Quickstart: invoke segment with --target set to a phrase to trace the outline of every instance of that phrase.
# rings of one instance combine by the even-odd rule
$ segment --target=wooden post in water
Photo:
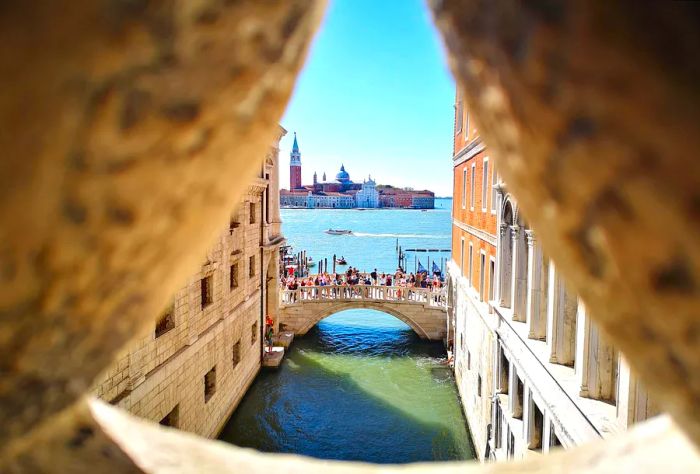
[[[333,256],[333,274],[337,273],[336,272],[336,262],[337,258],[335,253]]]

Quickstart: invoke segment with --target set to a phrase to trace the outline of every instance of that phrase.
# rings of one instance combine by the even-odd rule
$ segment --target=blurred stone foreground
[[[695,444],[700,443],[700,289],[700,175],[698,117],[700,17],[692,3],[544,2],[445,0],[432,6],[450,55],[450,65],[477,115],[483,136],[499,157],[498,165],[552,258],[590,307],[597,320],[674,419],[655,419],[613,440],[515,464],[483,465],[454,463],[391,468],[310,460],[294,456],[259,454],[154,426],[83,395],[131,339],[153,328],[154,319],[229,216],[271,143],[324,6],[322,1],[187,0],[7,1],[0,7],[0,86],[0,143],[4,157],[0,163],[0,465],[1,472],[271,472],[441,471],[514,472],[605,472],[690,472],[700,470]]]

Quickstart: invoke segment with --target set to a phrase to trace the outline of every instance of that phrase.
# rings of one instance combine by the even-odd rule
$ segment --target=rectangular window
[[[485,261],[486,257],[483,251],[480,255],[480,264],[479,287],[479,295],[480,301],[484,302],[485,292]]]
[[[507,394],[509,390],[508,386],[509,384],[509,379],[510,365],[509,361],[506,356],[502,346],[499,343],[499,367],[498,390],[499,393]]]
[[[251,344],[255,344],[256,340],[257,342],[258,329],[258,325],[257,321],[253,323],[251,327]]]
[[[482,395],[482,379],[480,373],[477,377],[477,393],[480,398]]]
[[[254,277],[256,273],[255,266],[255,257],[254,255],[250,257],[249,258],[249,277]]]
[[[201,308],[203,309],[210,305],[213,301],[213,276],[211,275],[206,277],[201,280]]]
[[[216,391],[216,365],[210,371],[205,374],[204,379],[204,391],[205,403],[209,401]]]
[[[489,301],[494,301],[495,289],[495,260],[492,258],[490,258],[489,271],[489,289],[488,293],[489,297]]]
[[[238,264],[233,264],[230,268],[230,289],[232,290],[238,287]]]
[[[155,331],[155,339],[161,336],[175,327],[174,314],[174,304],[171,304],[161,316],[156,324]]]
[[[460,261],[460,267],[463,276],[466,274],[465,269],[464,263],[465,247],[465,240],[462,236],[461,240]]]
[[[539,408],[535,402],[531,399],[530,405],[532,416],[531,422],[530,436],[528,440],[528,449],[542,449],[543,427],[544,418],[543,413]]]
[[[488,201],[487,203],[488,195],[488,188],[489,180],[488,182],[489,161],[485,157],[483,165],[482,186],[482,197],[481,195],[482,203],[482,212],[486,212],[488,207]]]
[[[497,200],[497,184],[498,182],[497,173],[494,167],[492,170],[491,197],[491,209],[492,213],[496,214]]]
[[[470,119],[469,110],[465,110],[465,124],[464,131],[465,141],[468,141],[470,136],[470,131],[469,127]]]
[[[475,164],[472,164],[471,169],[470,191],[470,210],[474,211],[475,195],[475,168],[476,170]]]
[[[232,350],[232,368],[236,368],[240,361],[241,356],[240,351],[240,341],[238,341],[233,345]]]
[[[249,205],[250,218],[249,220],[250,224],[255,224],[256,222],[256,205],[254,202],[250,202]]]
[[[467,351],[467,369],[470,370],[471,368],[471,356],[470,351]]]
[[[524,384],[520,377],[516,376],[515,379],[516,384],[515,391],[515,395],[513,398],[513,417],[517,419],[522,419],[523,415]]]
[[[468,177],[466,168],[464,168],[463,171],[462,195],[462,209],[466,209],[467,195],[466,191],[467,189],[467,177]]]
[[[471,243],[469,244],[468,265],[468,282],[470,287],[472,286],[472,282],[473,254],[473,247]]]
[[[179,425],[179,404],[177,404],[164,418],[160,420],[159,425],[177,428]]]
[[[456,109],[456,133],[460,133],[462,131],[463,127],[463,117],[464,113],[463,106],[463,101],[460,99],[458,99]]]

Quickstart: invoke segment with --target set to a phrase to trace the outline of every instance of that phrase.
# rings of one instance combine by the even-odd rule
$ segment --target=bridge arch
[[[432,339],[427,331],[411,316],[406,312],[394,307],[399,305],[388,303],[365,301],[359,301],[357,302],[340,302],[332,304],[324,304],[323,307],[313,312],[309,307],[309,315],[304,325],[298,331],[299,334],[304,334],[321,321],[326,318],[332,315],[346,310],[369,309],[385,313],[395,317],[406,324],[422,339]]]

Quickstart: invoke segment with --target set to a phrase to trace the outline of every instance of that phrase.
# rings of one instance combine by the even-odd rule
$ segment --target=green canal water
[[[349,310],[324,319],[304,337],[296,338],[279,371],[262,371],[219,436],[221,440],[267,452],[295,453],[326,459],[353,460],[380,463],[402,463],[419,461],[472,459],[474,455],[452,374],[445,364],[445,352],[442,343],[421,341],[406,324],[387,314],[370,310]],[[394,249],[398,238],[402,246],[448,248],[450,236],[449,205],[448,200],[443,209],[426,212],[395,210],[368,211],[310,210],[283,210],[284,231],[289,243],[299,250],[305,249],[317,260],[329,252],[343,254],[351,265],[366,269],[376,268],[380,271],[394,271],[396,264]],[[352,228],[359,236],[329,236],[321,231],[330,228]]]

